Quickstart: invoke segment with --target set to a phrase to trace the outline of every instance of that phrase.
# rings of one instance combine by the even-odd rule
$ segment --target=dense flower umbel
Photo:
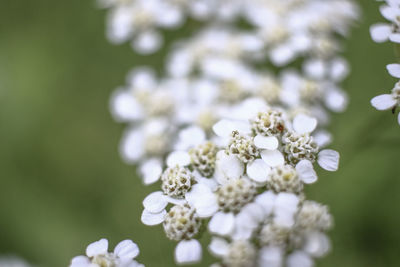
[[[289,132],[301,136],[309,136],[316,126],[316,119],[300,114],[292,121],[283,119],[285,115],[268,108],[265,114],[280,114],[281,125],[285,125],[281,134],[264,136],[251,129],[254,118],[262,116],[263,112],[258,111],[247,120],[218,122],[213,129],[221,136],[219,149],[216,153],[218,146],[206,143],[188,151],[175,151],[168,156],[168,165],[175,164],[165,170],[161,178],[163,192],[159,191],[150,194],[143,202],[144,208],[141,221],[148,225],[163,224],[167,237],[179,242],[174,253],[178,263],[196,262],[201,259],[201,251],[196,237],[203,219],[211,218],[207,228],[212,235],[234,240],[229,244],[222,239],[211,244],[210,248],[216,256],[221,256],[223,264],[231,266],[250,266],[259,264],[263,265],[265,259],[258,260],[255,255],[263,255],[268,258],[268,253],[257,251],[252,239],[263,245],[263,251],[273,246],[281,252],[279,258],[283,262],[285,253],[294,250],[302,250],[312,234],[323,232],[330,227],[330,215],[324,207],[308,201],[302,202],[304,197],[303,184],[313,183],[317,178],[312,164],[316,161],[324,168],[331,171],[336,170],[338,163],[337,152],[330,150],[319,151],[318,147],[313,147],[313,158],[306,156],[308,147],[301,143],[293,142],[291,151],[285,148],[284,140]],[[207,150],[203,154],[208,154],[212,146],[212,168],[208,168],[207,176],[201,174],[197,158],[201,150]],[[220,130],[221,123],[231,126],[230,134]],[[289,152],[298,157],[296,161],[285,155]],[[306,251],[307,257],[311,259],[315,255]],[[169,202],[175,206],[168,209]],[[208,164],[209,156],[203,163]],[[223,242],[225,249],[219,248]],[[307,229],[304,224],[310,225]]]
[[[175,251],[175,261],[180,264],[198,262],[203,254],[197,238],[202,229],[206,230],[214,237],[208,249],[220,259],[222,266],[273,266],[306,267],[312,265],[312,258],[321,257],[330,247],[325,234],[330,216],[323,206],[305,200],[304,186],[316,182],[315,162],[328,171],[337,171],[339,156],[335,150],[321,149],[330,143],[330,134],[324,129],[329,122],[330,112],[342,112],[347,106],[347,95],[338,85],[348,74],[347,62],[336,53],[340,50],[339,36],[346,36],[349,27],[358,15],[357,6],[350,0],[288,0],[248,1],[228,0],[220,1],[198,0],[99,0],[102,6],[110,9],[107,33],[111,41],[118,43],[129,41],[136,52],[144,54],[158,51],[163,41],[161,30],[179,27],[186,18],[193,18],[204,23],[203,29],[186,40],[174,43],[166,61],[166,76],[158,80],[150,69],[139,68],[128,74],[127,85],[113,94],[111,106],[115,118],[130,125],[121,145],[122,157],[129,163],[137,164],[145,185],[161,181],[161,189],[148,195],[143,202],[142,222],[147,225],[163,224],[167,237],[178,242]],[[281,70],[277,73],[259,65],[267,61]],[[302,69],[284,68],[297,59]],[[248,23],[246,29],[238,27],[240,20]],[[310,227],[304,227],[304,222],[309,223]]]

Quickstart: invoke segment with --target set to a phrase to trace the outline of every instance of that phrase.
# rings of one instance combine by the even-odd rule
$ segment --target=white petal
[[[325,103],[327,107],[331,110],[335,112],[341,112],[345,110],[348,104],[348,98],[347,93],[340,89],[335,89],[333,90],[329,90],[326,92],[325,99]]]
[[[400,43],[400,34],[398,33],[394,33],[389,36],[390,41],[396,43]]]
[[[211,242],[208,247],[210,252],[215,256],[220,257],[222,257],[228,254],[229,249],[229,245],[227,241],[224,239],[216,237],[213,237]]]
[[[272,168],[261,159],[257,159],[252,162],[247,164],[247,174],[249,178],[250,178],[258,183],[264,183],[268,180],[269,174]]]
[[[257,203],[252,202],[250,203],[245,205],[242,209],[238,215],[241,214],[245,215],[247,218],[248,225],[249,224],[254,224],[255,228],[256,227],[261,223],[264,221],[266,214],[262,205],[260,205]]]
[[[184,150],[186,150],[192,147],[200,144],[203,143],[206,137],[204,130],[197,126],[190,126],[180,131],[179,135],[179,139],[178,146],[179,144],[179,149]]]
[[[244,164],[234,155],[226,155],[225,151],[220,151],[217,155],[216,167],[215,172],[215,179],[216,179],[218,183],[223,184],[227,183],[228,181],[240,178],[243,175],[244,171]]]
[[[229,213],[219,212],[215,214],[214,214],[209,223],[208,227],[210,232],[216,234],[223,236],[229,235],[233,230],[235,221],[233,213]]]
[[[257,135],[254,139],[254,143],[256,147],[263,149],[265,149],[274,150],[278,148],[279,143],[277,138],[273,136],[269,137],[266,137],[261,135]]]
[[[175,205],[179,205],[181,206],[185,204],[186,202],[186,200],[185,199],[181,199],[175,198],[169,196],[165,196],[167,200],[167,202]]]
[[[142,156],[144,152],[143,143],[144,138],[143,133],[140,129],[130,130],[126,133],[122,139],[120,146],[120,148],[121,154],[124,160],[128,163],[133,163],[139,160]]]
[[[331,76],[334,81],[342,81],[349,73],[349,66],[346,60],[341,58],[337,58],[336,60],[335,58],[331,64]]]
[[[295,251],[288,256],[287,261],[287,267],[312,267],[314,266],[312,258],[309,255],[302,251]]]
[[[204,184],[197,184],[192,187],[190,192],[186,193],[185,198],[189,204],[196,209],[198,216],[202,218],[206,218],[212,216],[218,209],[218,205],[216,196],[208,186]]]
[[[141,220],[145,225],[149,225],[150,226],[159,224],[163,222],[165,218],[166,212],[167,214],[166,210],[162,210],[161,212],[157,213],[152,213],[145,209],[144,209],[141,216]]]
[[[263,150],[261,153],[261,157],[269,166],[274,167],[285,164],[284,163],[284,157],[282,153],[278,150]]]
[[[122,241],[115,247],[114,252],[117,256],[123,260],[131,260],[138,256],[139,252],[139,249],[137,245],[131,240],[126,240]]]
[[[162,38],[160,34],[154,31],[145,31],[136,37],[132,43],[132,48],[133,46],[134,50],[140,54],[149,54],[154,52],[159,49],[162,43]]]
[[[255,198],[255,202],[260,205],[263,209],[266,216],[267,216],[273,212],[276,196],[272,191],[267,191],[259,195]]]
[[[315,79],[321,79],[325,76],[326,70],[325,62],[321,60],[312,59],[314,60],[309,60],[304,63],[303,68],[304,72],[308,73],[306,74],[308,75]]]
[[[175,260],[178,264],[182,264],[195,263],[201,260],[202,254],[202,249],[200,244],[197,240],[193,239],[189,240],[183,240],[179,242],[175,249]]]
[[[196,182],[197,181],[199,184],[203,184],[210,188],[213,192],[218,189],[218,183],[213,179],[206,178],[202,177],[199,177],[195,175]],[[194,171],[194,174],[199,173],[196,171]]]
[[[122,91],[119,90],[112,95],[111,100],[111,111],[116,120],[121,121],[127,121],[139,119],[143,116],[141,107],[139,104],[130,92]]]
[[[397,78],[400,78],[400,64],[388,64],[386,67],[390,75]]]
[[[303,250],[309,254],[314,257],[321,257],[325,255],[329,252],[330,248],[331,247],[329,238],[324,234],[319,232],[313,232],[308,234],[306,238],[305,243]]]
[[[336,171],[338,168],[339,162],[339,158],[340,156],[338,152],[334,150],[326,149],[321,151],[320,151],[318,155],[318,164],[324,169],[330,171]]]
[[[315,129],[317,125],[317,121],[315,118],[308,116],[304,114],[300,114],[296,116],[293,121],[293,127],[296,132],[302,134],[307,133],[311,133]]]
[[[379,9],[383,17],[387,19],[387,20],[394,21],[398,15],[399,14],[398,9],[398,7],[395,7],[392,5],[396,5],[398,6],[399,4],[396,0],[392,1],[393,0],[387,0],[386,2],[390,5],[381,5]]]
[[[390,94],[381,94],[383,95],[379,95],[373,98],[372,98],[371,102],[372,106],[376,108],[378,110],[385,110],[390,109],[394,106],[395,106],[397,102],[396,101]]]
[[[191,160],[189,153],[185,151],[175,151],[171,153],[170,153],[167,158],[167,163],[168,167],[175,167],[176,165],[181,166],[186,166],[190,164]]]
[[[370,32],[371,36],[374,41],[379,43],[387,41],[392,31],[390,25],[388,24],[382,23],[379,23],[375,24],[370,27]]]
[[[84,256],[80,255],[82,256],[77,256],[72,259],[70,264],[69,267],[90,267],[91,263],[88,257]]]
[[[229,137],[235,129],[235,125],[232,121],[228,120],[221,120],[212,126],[214,132],[217,136],[224,137]]]
[[[308,160],[302,160],[296,164],[296,170],[298,173],[299,177],[304,183],[309,184],[316,182],[318,178],[316,173],[311,162]]]
[[[382,94],[384,95],[378,95],[371,99],[371,105],[378,110],[384,110],[392,108],[397,103],[395,99],[391,96],[393,95],[386,94]]]
[[[332,142],[332,135],[328,132],[323,130],[319,130],[313,134],[314,140],[317,144],[319,148],[324,147],[328,145]]]
[[[295,55],[294,52],[291,47],[283,45],[279,46],[279,47],[272,50],[271,50],[270,54],[270,58],[272,62],[274,65],[279,67],[284,65],[288,63],[293,59]]]
[[[127,79],[127,83],[131,85],[131,88],[134,88],[134,90],[145,91],[150,91],[156,88],[157,86],[156,74],[152,68],[144,67],[137,67],[139,68],[134,68],[128,75]]]
[[[259,257],[259,261],[258,266],[278,267],[282,267],[283,266],[282,261],[283,263],[283,252],[281,248],[279,247],[264,247],[260,249]]]
[[[292,227],[294,223],[294,214],[296,213],[299,200],[297,196],[293,194],[289,193],[279,193],[276,198],[275,202],[274,211],[275,216],[274,218],[274,222],[279,225],[286,227]]]
[[[99,239],[101,240],[91,243],[86,249],[86,255],[89,257],[93,257],[97,255],[106,254],[108,249],[108,240],[106,239]]]
[[[148,185],[158,181],[162,173],[162,164],[161,160],[156,158],[151,158],[153,159],[146,160],[140,167],[141,174],[143,175],[143,180],[144,184]]]
[[[164,194],[160,191],[156,191],[148,195],[143,201],[143,205],[146,210],[152,213],[158,213],[162,211],[167,206],[168,202]]]

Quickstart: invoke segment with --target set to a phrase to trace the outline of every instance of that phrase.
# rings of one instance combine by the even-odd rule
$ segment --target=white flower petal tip
[[[137,245],[131,240],[126,240],[122,241],[115,247],[114,252],[118,257],[124,260],[131,260],[138,256],[139,254],[139,249]]]
[[[293,121],[293,127],[296,132],[302,134],[306,133],[310,133],[315,130],[315,129],[317,125],[317,121],[315,118],[308,116],[304,114],[300,114],[296,116]]]
[[[158,213],[162,211],[167,205],[168,203],[167,199],[163,193],[164,192],[159,191],[149,194],[143,201],[143,205],[146,210],[152,213]]]
[[[265,149],[274,150],[278,148],[279,142],[277,138],[272,136],[273,137],[266,137],[261,135],[257,135],[254,139],[254,145],[257,147],[261,149]]]
[[[151,226],[160,224],[161,223],[164,221],[166,213],[166,210],[162,210],[161,212],[157,213],[152,213],[145,209],[145,211],[144,209],[141,216],[141,220],[143,224]]]
[[[188,203],[196,209],[198,216],[202,218],[206,218],[211,216],[217,211],[219,207],[218,205],[216,196],[208,186],[204,184],[195,184],[190,192],[186,193],[185,198]]]
[[[339,164],[339,160],[340,156],[338,152],[334,150],[326,149],[321,151],[320,151],[318,155],[318,164],[324,169],[328,171],[337,171]]]
[[[313,267],[314,265],[312,258],[306,253],[302,251],[296,251],[294,252],[288,256],[287,261],[287,266],[290,267]]]
[[[378,110],[386,110],[391,108],[396,105],[397,101],[389,94],[381,94],[383,95],[379,95],[371,99],[371,105]]]
[[[382,23],[378,23],[373,25],[370,27],[370,33],[372,38],[375,42],[380,43],[387,41],[392,31],[390,25]]]
[[[398,119],[398,123],[400,126],[400,112],[398,115],[397,121]]]
[[[330,241],[328,237],[323,233],[317,232],[313,232],[308,235],[305,241],[304,245],[303,250],[313,257],[322,257],[328,253],[331,247]]]
[[[263,150],[261,153],[261,157],[263,161],[267,163],[270,167],[274,167],[285,164],[284,163],[284,157],[282,153],[278,150]]]
[[[186,166],[190,164],[191,160],[190,156],[187,152],[183,151],[175,151],[171,153],[170,153],[167,158],[167,166],[169,167],[173,167],[177,165],[180,166]]]
[[[396,78],[400,78],[400,64],[388,64],[386,67],[390,75]]]
[[[248,177],[258,183],[263,183],[267,182],[271,168],[270,166],[261,159],[257,159],[252,162],[247,164],[247,173]]]
[[[208,247],[209,251],[215,256],[220,257],[222,257],[228,254],[229,249],[229,245],[227,241],[224,239],[216,237],[213,237],[213,238],[209,246]]]
[[[304,183],[309,184],[316,182],[318,178],[316,173],[311,162],[308,160],[301,160],[296,166],[296,171],[297,171],[300,178]]]
[[[108,247],[108,240],[103,238],[98,241],[91,243],[86,249],[86,255],[89,257],[94,257],[94,256],[107,253]]]
[[[197,240],[193,239],[191,240],[184,240],[179,242],[175,249],[175,259],[176,263],[181,264],[187,264],[196,263],[200,261],[202,256],[202,249],[200,244]]]
[[[229,235],[233,231],[234,227],[235,219],[233,213],[229,213],[219,212],[214,215],[210,221],[208,226],[211,233],[217,234],[223,236]]]
[[[74,257],[71,261],[71,263],[69,267],[89,267],[91,263],[88,257],[82,255]]]
[[[148,159],[142,166],[141,164],[140,170],[143,176],[143,182],[146,186],[147,185],[154,183],[159,180],[160,177],[162,173],[162,164],[160,160],[158,159]]]
[[[265,247],[261,248],[259,258],[259,266],[278,267],[282,267],[283,265],[283,253],[282,248],[273,246],[269,246],[271,247]]]
[[[220,121],[219,121],[215,124],[214,124],[212,128],[214,132],[217,136],[224,137],[229,137],[232,132],[233,131],[235,130],[235,126],[234,123],[228,120],[222,120]]]
[[[396,43],[400,43],[400,34],[398,33],[394,33],[390,35],[389,38],[390,41]]]

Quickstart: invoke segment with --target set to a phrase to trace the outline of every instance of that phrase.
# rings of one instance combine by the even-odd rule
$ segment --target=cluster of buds
[[[400,43],[400,1],[396,0],[385,0],[385,3],[381,6],[380,11],[383,17],[391,23],[377,23],[371,26],[370,30],[372,39],[376,42],[381,43],[389,40],[397,45]],[[395,84],[390,94],[385,94],[379,95],[371,99],[372,106],[379,110],[391,110],[394,115],[398,107],[400,107],[400,81],[395,83]],[[388,64],[387,69],[390,75],[396,79],[400,79],[400,64]],[[398,113],[397,120],[400,125],[400,113]]]
[[[331,134],[325,129],[330,119],[330,112],[342,112],[347,106],[347,95],[339,86],[348,73],[348,63],[339,55],[341,38],[346,36],[351,25],[358,18],[358,7],[350,0],[251,0],[247,1],[229,0],[99,0],[101,6],[109,9],[107,34],[114,43],[130,41],[135,51],[143,54],[155,52],[162,44],[161,30],[179,27],[187,19],[199,20],[204,27],[188,39],[174,43],[166,59],[165,76],[159,79],[150,68],[136,68],[128,75],[126,86],[117,89],[111,99],[111,110],[116,120],[130,124],[119,147],[125,162],[137,165],[144,184],[161,182],[160,190],[149,194],[143,201],[142,222],[147,225],[162,225],[167,237],[179,243],[175,249],[175,259],[178,264],[199,262],[202,256],[202,248],[197,238],[205,229],[212,237],[208,250],[221,261],[214,266],[311,266],[314,258],[323,257],[329,250],[329,240],[325,233],[333,224],[327,207],[307,199],[304,190],[305,186],[317,181],[316,164],[330,172],[338,169],[339,154],[333,150],[323,148],[331,142]],[[115,252],[79,258],[93,264],[96,258],[108,261],[106,266],[118,266],[119,254]]]

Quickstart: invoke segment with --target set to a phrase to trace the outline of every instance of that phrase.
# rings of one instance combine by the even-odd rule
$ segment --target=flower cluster
[[[88,245],[86,249],[86,256],[77,256],[73,258],[69,266],[72,267],[145,267],[133,259],[138,256],[139,252],[138,246],[130,240],[125,240],[120,242],[115,248],[113,252],[108,252],[108,239],[101,239],[95,242]]]
[[[379,43],[384,42],[388,40],[396,44],[400,44],[400,1],[396,0],[386,0],[384,4],[381,6],[380,11],[383,17],[391,23],[377,23],[371,26],[370,30],[371,36],[374,41]],[[390,94],[385,94],[379,95],[371,99],[372,106],[379,110],[391,110],[394,115],[397,107],[400,107],[400,82],[396,82]],[[388,64],[387,69],[390,75],[396,79],[400,79],[400,64]],[[400,125],[400,113],[398,113],[398,122]]]
[[[114,118],[129,125],[121,141],[120,150],[124,160],[128,163],[137,165],[144,184],[161,183],[160,190],[149,194],[143,201],[142,222],[147,225],[162,225],[167,237],[177,242],[175,257],[176,263],[192,263],[201,260],[202,250],[198,237],[206,228],[213,239],[208,248],[211,253],[221,260],[221,266],[311,266],[314,258],[322,257],[330,249],[329,240],[325,233],[332,227],[332,218],[326,206],[306,199],[304,187],[317,181],[316,164],[327,171],[337,171],[339,155],[335,150],[323,149],[331,143],[331,135],[327,130],[331,113],[344,111],[349,99],[339,85],[349,72],[348,64],[339,54],[341,37],[345,37],[352,23],[358,16],[358,7],[350,0],[250,0],[246,1],[234,0],[100,0],[101,5],[109,9],[107,34],[116,43],[131,41],[135,51],[141,53],[155,52],[162,44],[162,29],[179,27],[187,19],[199,20],[203,28],[185,40],[173,43],[166,58],[164,75],[158,77],[152,69],[143,67],[134,69],[128,74],[126,84],[113,93],[110,104]]]
[[[332,225],[332,219],[326,206],[307,200],[304,193],[304,185],[314,183],[318,178],[313,166],[317,162],[324,170],[337,171],[339,156],[335,150],[320,149],[312,134],[317,125],[316,120],[306,115],[300,114],[290,121],[284,112],[268,107],[247,120],[221,120],[212,127],[216,135],[214,142],[208,141],[193,148],[189,151],[173,151],[167,158],[168,166],[161,176],[161,191],[154,192],[147,196],[143,202],[142,222],[147,225],[163,224],[165,233],[168,238],[179,242],[175,251],[175,258],[178,263],[192,263],[201,259],[202,252],[200,244],[196,239],[204,224],[213,238],[209,248],[212,254],[222,258],[222,262],[228,266],[280,266],[284,262],[288,262],[289,266],[297,266],[298,261],[312,262],[312,258],[323,256],[329,249],[329,240],[325,233]],[[203,154],[207,155],[203,161],[198,160],[197,155]]]
[[[130,41],[135,51],[144,54],[155,52],[161,47],[163,40],[160,30],[177,28],[184,24],[186,19],[194,19],[213,25],[224,25],[224,31],[229,30],[229,26],[239,20],[243,20],[253,28],[250,32],[250,39],[233,38],[234,42],[226,47],[230,53],[240,54],[242,48],[261,51],[268,54],[271,60],[278,64],[284,64],[292,60],[299,55],[304,55],[310,53],[322,56],[330,56],[339,48],[334,34],[346,35],[348,31],[348,25],[357,15],[358,10],[350,0],[333,0],[328,2],[323,0],[309,0],[305,1],[293,0],[284,1],[276,0],[250,0],[246,1],[230,0],[213,1],[205,0],[99,0],[99,5],[104,8],[108,8],[107,36],[113,43],[119,43]],[[215,48],[222,50],[225,44],[221,42],[221,46]],[[232,41],[232,39],[220,39],[224,42]],[[256,42],[252,37],[258,38]]]

